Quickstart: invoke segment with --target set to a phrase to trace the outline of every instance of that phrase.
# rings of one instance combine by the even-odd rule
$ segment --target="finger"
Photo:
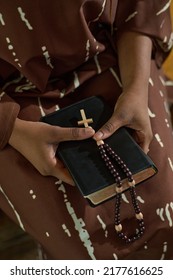
[[[93,138],[97,141],[100,140],[105,139],[112,135],[116,130],[122,126],[122,123],[114,116],[112,116],[100,129],[96,132]]]
[[[142,131],[136,131],[135,133],[135,137],[134,137],[136,141],[138,144],[146,154],[149,152],[149,148],[152,137],[152,134],[147,134],[147,135]]]
[[[56,137],[58,142],[64,141],[75,140],[83,140],[89,138],[93,136],[95,132],[93,128],[91,127],[84,128],[72,127],[73,128],[56,127],[55,137]]]
[[[67,168],[61,166],[61,168],[60,168],[58,163],[57,163],[52,171],[52,176],[53,176],[72,186],[75,186],[74,180],[72,178],[68,170],[67,169]]]

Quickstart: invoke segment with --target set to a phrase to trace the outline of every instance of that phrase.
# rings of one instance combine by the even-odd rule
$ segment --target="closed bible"
[[[116,185],[113,177],[110,173],[100,155],[96,141],[91,138],[86,140],[61,142],[58,147],[57,151],[57,155],[63,162],[69,171],[76,185],[79,189],[83,197],[87,198],[92,206],[96,206],[113,197],[116,195]],[[124,126],[115,132],[112,136],[104,140],[116,153],[125,163],[132,173],[135,181],[136,185],[157,173],[157,168],[149,156],[145,154],[139,146],[134,140],[128,130]],[[78,123],[81,119],[81,115],[80,110],[84,110],[87,119],[92,118],[93,123],[89,124],[96,131],[110,118],[113,112],[107,104],[99,97],[94,96],[73,104],[43,117],[42,117],[41,121],[52,125],[64,127],[78,127]],[[122,183],[123,191],[126,191],[129,187],[127,180],[121,169],[117,166],[115,161],[114,166],[118,171],[122,179]]]

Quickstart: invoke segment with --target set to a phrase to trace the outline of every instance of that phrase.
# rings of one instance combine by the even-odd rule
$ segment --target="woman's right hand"
[[[65,128],[57,126],[53,126],[42,122],[35,122],[27,121],[16,119],[13,131],[9,140],[9,144],[18,151],[44,176],[52,176],[56,177],[69,184],[74,185],[74,181],[66,168],[61,161],[57,158],[56,153],[59,143],[63,141],[74,140],[81,140],[89,138],[93,136],[95,132],[92,128]]]

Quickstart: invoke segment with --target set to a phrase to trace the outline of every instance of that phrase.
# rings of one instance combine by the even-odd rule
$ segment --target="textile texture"
[[[173,190],[172,186],[173,176],[173,140],[169,109],[167,103],[167,93],[163,74],[160,67],[172,47],[172,37],[169,10],[170,1],[158,0],[135,1],[85,0],[32,1],[2,0],[0,10],[0,81],[1,85],[0,100],[0,208],[22,228],[34,237],[43,247],[50,258],[55,259],[173,259]],[[10,146],[8,142],[16,117],[26,120],[39,121],[40,117],[90,96],[97,95],[103,96],[109,105],[113,107],[122,91],[122,87],[117,56],[116,43],[117,34],[129,30],[145,34],[152,39],[153,47],[151,62],[151,73],[149,81],[149,100],[148,111],[150,118],[154,137],[150,146],[149,155],[158,168],[158,174],[136,188],[138,201],[144,216],[146,227],[145,235],[134,243],[127,245],[117,238],[114,227],[114,199],[94,208],[90,207],[77,188],[63,183],[57,178],[43,176],[20,154]],[[123,199],[121,217],[125,228],[134,231],[134,214],[128,193],[123,193]]]

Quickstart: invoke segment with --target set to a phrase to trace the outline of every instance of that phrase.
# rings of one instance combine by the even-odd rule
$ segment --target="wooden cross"
[[[93,123],[93,119],[92,118],[88,119],[86,117],[84,109],[81,109],[80,111],[82,118],[82,120],[80,121],[78,121],[78,125],[84,125],[85,127],[89,127],[88,123],[89,125],[89,123]]]

